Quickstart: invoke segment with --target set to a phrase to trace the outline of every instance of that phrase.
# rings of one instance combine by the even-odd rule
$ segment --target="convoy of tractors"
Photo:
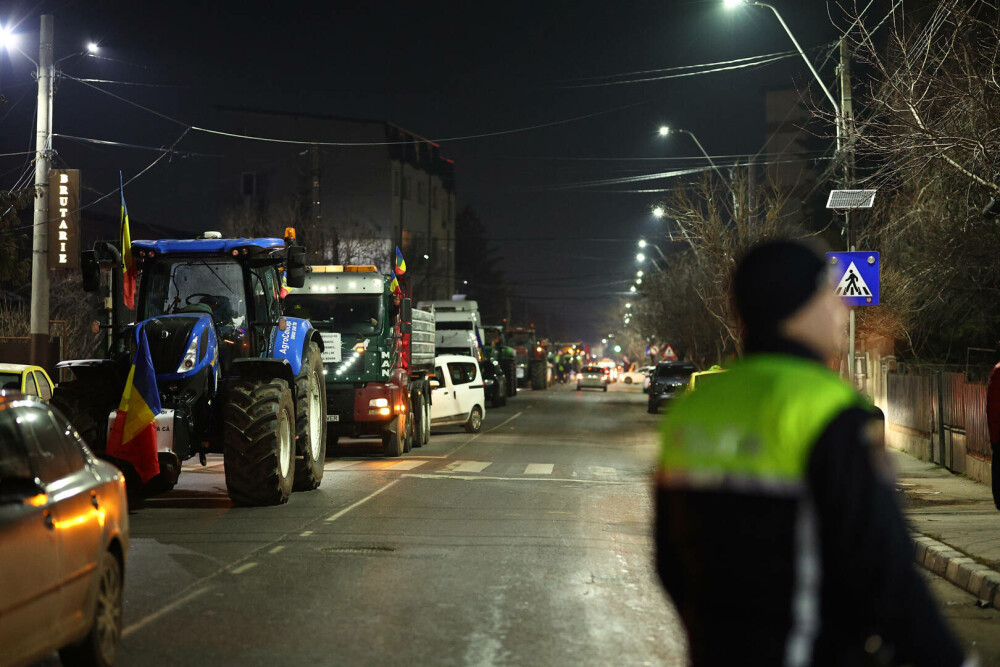
[[[455,415],[432,417],[432,390],[444,384],[436,358],[468,359],[491,364],[503,375],[504,401],[520,388],[544,389],[553,381],[548,344],[532,327],[482,325],[475,301],[420,301],[416,309],[394,275],[381,275],[375,266],[306,266],[304,247],[297,245],[291,228],[283,238],[225,239],[216,231],[188,240],[132,241],[130,249],[136,272],[134,312],[119,306],[126,288],[122,248],[103,241],[81,255],[84,290],[111,295],[108,321],[97,325],[107,334],[104,358],[60,362],[58,366],[72,377],[57,386],[51,402],[67,416],[94,451],[123,469],[132,494],[149,495],[170,491],[177,482],[185,459],[223,454],[227,492],[235,504],[257,506],[285,503],[293,491],[309,491],[321,485],[327,449],[337,447],[340,438],[379,437],[384,456],[396,457],[428,443],[433,423],[455,423]],[[148,348],[161,405],[155,417],[159,474],[143,483],[129,463],[109,456],[105,449],[136,353],[140,331]],[[479,429],[484,407],[473,405],[465,427]]]

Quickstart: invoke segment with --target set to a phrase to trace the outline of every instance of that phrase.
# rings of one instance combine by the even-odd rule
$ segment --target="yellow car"
[[[9,390],[18,391],[27,395],[36,396],[42,399],[47,400],[51,398],[54,386],[52,380],[44,369],[38,366],[18,364],[8,364],[0,363],[0,390]]]
[[[688,383],[688,390],[694,390],[699,383],[704,383],[710,379],[710,376],[726,372],[727,370],[718,365],[714,365],[708,369],[709,370],[693,373],[690,377]]]

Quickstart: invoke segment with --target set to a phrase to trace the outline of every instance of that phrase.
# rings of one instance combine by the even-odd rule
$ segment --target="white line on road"
[[[364,498],[332,515],[325,520],[327,523],[335,521],[352,510],[362,505],[388,489],[400,481],[401,477],[392,481],[378,489]]]
[[[444,470],[438,471],[450,473],[452,472],[473,473],[477,473],[481,472],[492,464],[492,462],[464,461],[454,461],[446,466]]]
[[[426,463],[426,460],[414,460],[410,459],[397,462],[388,467],[393,470],[411,470]]]
[[[628,481],[597,479],[541,477],[515,477],[472,475],[443,474],[437,473],[404,473],[400,479],[407,478],[447,480],[467,480],[471,481],[480,480],[536,482],[558,482],[603,485],[611,485],[648,484],[648,480],[640,480]]]
[[[359,461],[345,461],[337,461],[325,463],[324,468],[325,471],[334,471],[349,467],[359,463]]]
[[[554,464],[545,464],[534,463],[527,465],[523,474],[528,475],[552,475],[554,468]]]
[[[300,533],[301,538],[302,537],[307,537],[313,534],[314,531],[310,530],[307,530]]]
[[[195,590],[154,612],[125,628],[121,635],[123,639],[183,605],[208,591],[210,587],[205,586]]]
[[[250,562],[242,565],[236,568],[231,570],[231,574],[238,575],[244,573],[257,566],[258,563],[254,562]]]
[[[488,434],[493,432],[521,416],[524,412],[522,411],[515,414],[491,429],[476,434],[463,443],[444,455],[418,455],[413,458],[428,459],[440,459],[449,458],[482,435]]]
[[[271,553],[275,553],[283,545],[275,545],[291,536],[291,533],[285,533],[277,538],[251,551],[240,559],[219,568],[212,573],[190,584],[179,592],[180,596],[172,602],[140,619],[123,630],[122,639],[179,608],[208,591],[211,586],[205,585],[195,589],[199,584],[204,584],[226,572],[236,572],[230,568],[245,562],[267,548],[272,547]],[[328,518],[326,522],[334,521],[373,498],[402,480],[403,475],[382,487],[355,503],[345,508]],[[308,525],[320,519],[316,519],[307,523]]]
[[[596,466],[590,466],[589,469],[592,474],[599,477],[616,477],[617,474],[615,468],[610,467]]]
[[[283,550],[286,547],[283,545],[278,545],[271,549],[270,549],[268,553],[273,554],[275,554]]]

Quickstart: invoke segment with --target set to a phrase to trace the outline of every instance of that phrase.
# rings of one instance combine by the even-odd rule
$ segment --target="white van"
[[[435,360],[435,371],[436,379],[432,379],[430,385],[432,389],[431,426],[464,425],[467,432],[474,433],[480,432],[485,414],[485,400],[484,381],[477,359],[470,356],[445,354],[437,356]]]

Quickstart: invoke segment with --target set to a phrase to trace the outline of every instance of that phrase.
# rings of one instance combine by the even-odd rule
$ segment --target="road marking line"
[[[257,566],[257,562],[250,562],[242,565],[236,568],[231,570],[230,573],[234,575],[238,575],[244,573]]]
[[[442,459],[449,458],[478,438],[483,435],[491,433],[509,423],[523,414],[523,410],[515,414],[491,429],[476,434],[454,449],[443,455],[419,455],[419,458],[430,459]]]
[[[534,463],[527,465],[523,474],[528,475],[552,475],[554,468],[554,464],[545,464]]]
[[[323,466],[325,471],[334,471],[349,467],[355,465],[359,463],[359,461],[336,461],[327,463]]]
[[[212,587],[207,585],[194,589],[197,585],[207,582],[228,571],[232,567],[249,559],[269,547],[290,537],[291,533],[285,533],[274,540],[262,545],[234,562],[224,566],[185,587],[179,592],[180,597],[156,611],[151,613],[124,629],[121,636],[126,637],[187,603],[208,591]],[[371,494],[326,519],[326,522],[332,522],[401,481],[403,475],[382,487]],[[305,525],[313,524],[321,519],[317,518],[310,521]],[[273,546],[272,550],[282,548],[282,545]]]
[[[390,467],[393,470],[411,470],[426,463],[424,460],[404,460],[393,463]]]
[[[506,481],[545,482],[573,483],[603,485],[648,485],[648,480],[636,480],[632,481],[620,480],[559,478],[549,477],[525,477],[521,476],[515,477],[444,474],[439,473],[404,473],[399,479],[407,478],[447,480],[466,480],[470,481],[481,480]]]
[[[205,586],[195,590],[154,612],[125,628],[121,635],[123,639],[183,605],[208,591],[210,587]]]
[[[301,538],[302,537],[307,537],[313,534],[314,531],[310,530],[307,530],[300,533]]]
[[[616,469],[611,467],[595,466],[589,466],[590,473],[596,476],[603,477],[617,477]]]
[[[452,472],[475,473],[481,472],[492,464],[492,462],[464,461],[454,461],[446,466],[445,469],[439,472]]]
[[[352,510],[362,505],[388,489],[399,482],[401,478],[398,478],[381,487],[364,498],[345,508],[332,515],[325,520],[327,523],[335,521]]]
[[[283,550],[286,547],[283,545],[278,545],[271,549],[270,549],[268,553],[273,554],[275,554]]]

